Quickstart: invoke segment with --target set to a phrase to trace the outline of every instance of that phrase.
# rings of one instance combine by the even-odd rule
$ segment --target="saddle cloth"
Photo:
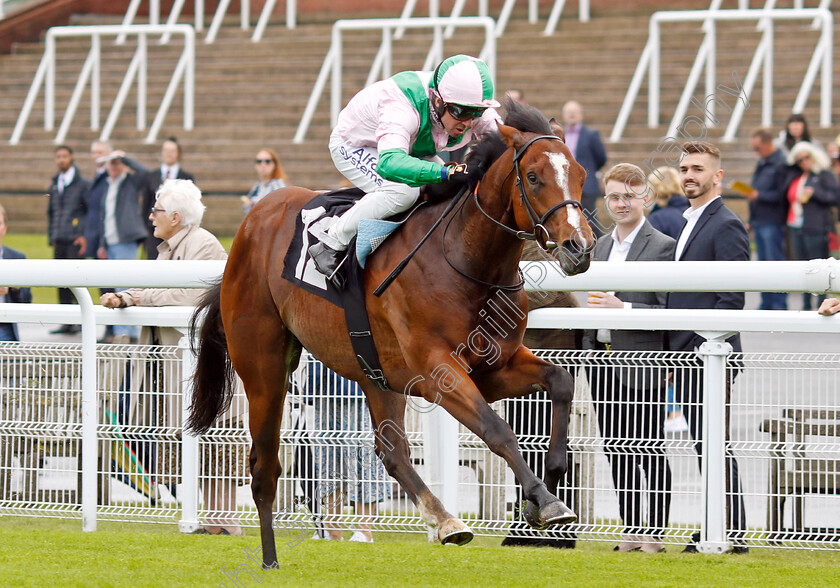
[[[303,207],[296,220],[295,232],[284,260],[282,277],[338,306],[343,307],[342,295],[326,277],[317,270],[308,253],[308,248],[317,242],[317,236],[326,232],[338,218],[365,194],[357,188],[351,188],[319,194]],[[362,281],[360,276],[368,258],[389,236],[407,220],[413,211],[424,202],[420,202],[410,210],[388,220],[363,219],[360,223],[356,239],[351,242],[348,248],[349,256],[341,270],[345,275],[356,274],[360,277],[355,281],[361,285]]]
[[[344,287],[340,290],[322,274],[318,271],[308,253],[309,246],[315,243],[321,233],[326,232],[341,214],[347,210],[364,194],[361,190],[353,188],[318,195],[305,205],[296,219],[295,232],[284,260],[283,277],[302,288],[319,296],[344,309],[347,328],[356,358],[366,376],[384,390],[389,389],[373,339],[365,302],[363,271],[366,260],[381,243],[408,218],[422,202],[402,214],[398,218],[385,221],[362,219],[357,236],[348,246],[348,259],[339,270],[344,278]]]

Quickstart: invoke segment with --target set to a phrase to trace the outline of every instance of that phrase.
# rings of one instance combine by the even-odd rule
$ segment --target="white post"
[[[590,5],[589,0],[579,0],[579,18],[580,22],[589,22],[590,18]]]
[[[184,426],[189,416],[189,407],[191,403],[193,392],[191,377],[195,370],[195,358],[190,348],[189,337],[185,335],[180,338],[178,345],[181,356],[181,391],[183,389],[181,409],[182,437],[181,443],[182,453],[182,475],[181,486],[178,493],[182,508],[182,515],[178,525],[181,533],[190,533],[198,529],[200,525],[198,517],[199,455],[199,441],[197,437],[187,432]]]
[[[337,125],[337,119],[341,106],[341,88],[342,78],[341,74],[342,62],[342,38],[340,25],[339,27],[337,22],[333,27],[332,32],[332,40],[331,45],[334,51],[333,60],[331,82],[330,125],[332,129]]]
[[[97,379],[96,344],[96,328],[93,302],[87,288],[81,287],[70,288],[79,303],[82,317],[82,440],[81,445],[82,465],[81,488],[77,489],[81,497],[83,532],[94,532],[97,528],[97,480],[98,442],[97,435],[98,413],[96,385]]]
[[[194,5],[195,15],[195,26],[194,24],[195,31],[200,32],[204,29],[204,0],[195,0]]]
[[[538,21],[538,0],[529,0],[528,5],[528,20],[529,24],[536,24]]]
[[[703,406],[699,407],[703,412],[702,450],[703,488],[703,515],[701,531],[701,540],[697,550],[706,553],[721,553],[729,551],[732,545],[727,541],[725,452],[726,422],[726,358],[732,351],[731,345],[724,340],[708,340],[700,346],[698,353],[704,362],[703,383]],[[717,334],[721,339],[730,333]]]
[[[826,10],[826,14],[824,17],[822,37],[823,43],[823,56],[821,86],[820,125],[824,128],[830,127],[832,123],[832,110],[833,58],[832,54],[833,50],[833,31],[834,23],[832,14]]]
[[[439,482],[439,488],[436,494],[448,511],[457,517],[458,513],[459,445],[459,423],[441,407],[438,406],[425,414],[428,426],[425,437],[427,449],[426,456],[433,461],[429,462],[427,471],[433,472],[430,478]]]
[[[715,21],[710,19],[705,23],[708,27],[706,31],[707,51],[707,55],[705,63],[705,97],[713,96],[716,91],[716,25]],[[707,113],[706,121],[707,125],[714,120],[715,108],[716,100],[708,100],[706,105]]]
[[[774,28],[775,22],[771,19],[767,19],[764,23],[766,28],[763,33],[763,37],[767,40],[764,48],[762,103],[762,126],[769,127],[772,125],[773,114],[773,103],[774,49]]]
[[[50,131],[54,129],[55,119],[55,83],[56,61],[56,40],[55,35],[48,31],[45,46],[45,54],[47,58],[46,83],[45,90],[45,102],[44,125],[44,129]]]
[[[242,31],[247,31],[249,27],[250,15],[249,13],[250,9],[250,0],[240,0],[241,8],[241,19],[240,26]]]
[[[195,32],[187,29],[185,37],[185,46],[184,51],[187,57],[184,86],[184,128],[189,131],[194,129],[195,91]]]
[[[138,86],[137,89],[137,116],[136,127],[140,132],[146,128],[146,110],[147,88],[147,35],[141,32],[138,36],[138,46],[137,50],[139,57]]]
[[[91,85],[91,113],[90,130],[98,130],[100,125],[100,116],[101,70],[101,39],[100,35],[92,35],[91,40],[92,44],[91,51],[93,58]]]
[[[649,26],[649,41],[651,48],[648,83],[649,87],[649,96],[648,127],[653,128],[657,127],[659,123],[659,91],[660,69],[660,48],[659,25],[656,13],[651,18]]]
[[[251,38],[251,42],[259,42],[263,36],[276,3],[276,0],[267,0],[261,12],[253,34]],[[287,10],[290,3],[287,0]]]
[[[150,0],[149,7],[149,24],[154,25],[158,25],[160,21],[160,0]]]
[[[296,0],[286,0],[286,25],[288,29],[296,29]]]

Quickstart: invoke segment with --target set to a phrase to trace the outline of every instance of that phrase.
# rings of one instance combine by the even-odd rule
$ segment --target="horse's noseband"
[[[486,217],[508,232],[523,240],[534,240],[544,250],[549,251],[557,248],[557,243],[551,240],[545,222],[558,210],[567,206],[572,206],[582,210],[581,202],[567,198],[551,207],[545,214],[539,216],[532,204],[525,190],[520,170],[520,161],[526,150],[535,142],[542,139],[563,140],[554,135],[540,135],[531,139],[518,150],[514,150],[513,163],[513,171],[517,172],[515,182],[520,195],[521,201],[534,228],[532,233],[525,231],[511,229],[490,216],[483,210],[478,201],[477,190],[473,195],[475,202],[479,209]]]

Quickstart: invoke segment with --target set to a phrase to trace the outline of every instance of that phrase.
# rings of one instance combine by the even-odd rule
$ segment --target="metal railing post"
[[[660,43],[658,14],[654,14],[651,18],[649,25],[649,41],[651,45],[651,50],[649,66],[648,88],[649,92],[648,127],[653,128],[657,127],[659,123],[660,73]]]
[[[91,103],[91,117],[90,126],[91,130],[98,130],[100,126],[101,110],[100,100],[101,88],[101,39],[100,35],[93,35],[91,51],[93,55],[93,67],[91,81],[91,91],[90,95]]]
[[[727,540],[726,527],[726,496],[727,490],[725,466],[725,455],[726,433],[728,423],[726,419],[726,358],[732,351],[731,345],[725,341],[717,340],[706,340],[697,351],[704,363],[703,392],[703,405],[699,409],[703,411],[702,451],[703,476],[703,514],[701,530],[701,540],[697,550],[706,553],[722,553],[730,550],[731,546]],[[729,334],[717,334],[721,339]]]
[[[330,121],[331,128],[336,127],[338,115],[341,107],[341,88],[342,78],[341,74],[342,56],[341,27],[337,23],[333,26],[332,33],[332,40],[331,45],[334,50],[333,58],[331,82]]]
[[[46,74],[44,128],[50,131],[54,129],[55,121],[55,69],[56,71],[55,52],[56,40],[52,30],[48,30],[46,39],[45,50],[45,55],[47,59]]]
[[[831,126],[832,122],[832,109],[833,75],[833,14],[826,9],[823,15],[824,22],[822,35],[823,43],[823,55],[821,87],[820,123],[823,128],[827,128]]]
[[[97,436],[98,420],[98,401],[96,389],[97,377],[96,344],[96,327],[93,302],[87,288],[74,286],[71,290],[79,304],[82,317],[82,379],[81,383],[82,391],[81,405],[82,409],[82,439],[81,446],[82,462],[81,489],[80,487],[83,531],[94,532],[97,528],[97,482],[98,440]]]
[[[766,40],[764,48],[763,67],[762,110],[762,126],[767,127],[772,126],[773,100],[774,58],[774,20],[768,19],[765,26],[766,26],[763,36]]]
[[[193,389],[191,377],[195,370],[195,358],[190,347],[190,335],[184,335],[179,339],[178,347],[181,354],[181,387],[182,393],[181,412],[182,434],[181,440],[182,458],[182,478],[179,493],[182,509],[182,515],[178,525],[181,533],[190,533],[198,529],[200,525],[198,517],[199,465],[199,439],[187,431],[184,426],[189,416],[189,409],[192,399]]]
[[[204,28],[204,0],[195,0],[194,4],[195,18],[195,23],[194,27],[196,32],[201,32]]]
[[[424,414],[427,430],[424,438],[425,454],[428,458],[426,471],[430,473],[430,479],[439,483],[439,489],[436,494],[446,509],[457,517],[458,512],[459,450],[459,423],[439,405]]]
[[[147,34],[141,33],[138,37],[138,47],[137,49],[139,62],[137,94],[136,129],[142,132],[146,127],[146,108],[148,68],[147,65]]]
[[[158,25],[160,22],[160,0],[150,0],[149,5],[149,24],[154,25]]]
[[[184,51],[187,60],[185,73],[184,90],[184,128],[189,131],[194,129],[195,95],[195,64],[196,60],[195,45],[195,32],[191,30],[187,29],[185,37],[185,47]]]
[[[713,20],[707,20],[708,28],[706,32],[707,50],[707,54],[705,62],[705,97],[712,96],[716,93],[716,22]],[[707,124],[715,120],[714,116],[716,108],[715,100],[711,100],[706,104],[707,114],[706,120]]]

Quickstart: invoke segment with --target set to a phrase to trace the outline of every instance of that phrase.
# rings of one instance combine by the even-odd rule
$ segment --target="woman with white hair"
[[[191,180],[175,180],[166,181],[158,190],[149,217],[154,226],[154,236],[164,241],[158,246],[158,260],[227,260],[227,255],[218,238],[199,226],[206,208],[201,202],[201,192]],[[247,438],[241,417],[244,413],[244,397],[238,392],[228,411],[219,420],[219,427],[236,430],[237,435],[228,435],[224,443],[202,444],[202,466],[200,474],[207,512],[207,524],[199,532],[212,534],[241,535],[242,531],[237,520],[226,513],[236,512],[236,489],[238,481],[245,482],[246,462],[244,442]],[[129,423],[141,427],[158,427],[160,431],[179,431],[181,424],[180,378],[175,362],[156,361],[153,347],[137,353],[141,361],[133,361],[131,382],[132,394]],[[135,288],[102,295],[100,301],[103,306],[118,308],[130,306],[194,306],[205,290],[199,288]],[[174,496],[180,470],[180,439],[173,439],[158,444],[156,452],[147,441],[139,453],[146,469],[157,474],[156,483],[167,485]],[[140,344],[176,346],[183,335],[173,327],[142,327]]]
[[[829,169],[829,159],[825,152],[806,140],[795,144],[788,155],[787,162],[789,166],[784,189],[789,205],[787,220],[791,247],[791,259],[804,260],[829,257],[828,234],[834,226],[835,218],[832,208],[838,204],[838,185],[836,179]],[[812,310],[812,302],[810,293],[803,293],[803,310]],[[825,295],[820,295],[818,305],[825,299]]]

